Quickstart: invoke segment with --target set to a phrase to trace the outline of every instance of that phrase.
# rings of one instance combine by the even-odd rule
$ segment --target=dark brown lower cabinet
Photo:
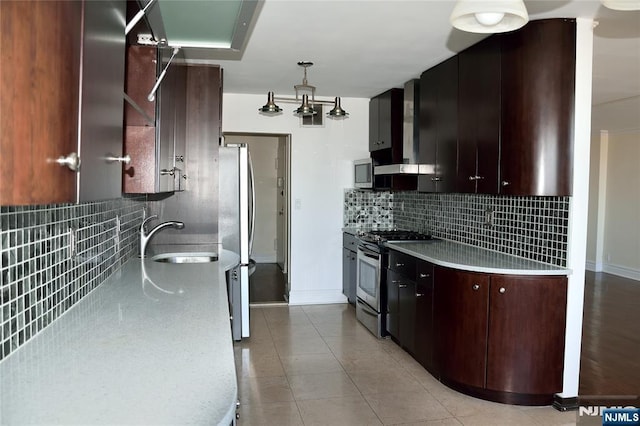
[[[415,335],[415,346],[414,357],[422,366],[437,377],[436,370],[434,369],[433,354],[434,339],[433,316],[434,289],[433,284],[433,264],[419,260],[416,264],[417,269],[416,274]]]
[[[463,392],[486,399],[502,402],[530,405],[550,405],[554,394],[562,390],[567,283],[566,276],[518,276],[474,273],[436,266],[434,272],[435,278],[434,299],[434,327],[436,331],[436,368],[443,382]]]
[[[447,378],[453,381],[484,389],[485,384],[488,314],[489,276],[485,274],[473,273],[435,266],[435,301],[434,314],[436,331],[437,363],[441,377]]]
[[[416,283],[400,273],[391,270],[387,270],[387,312],[386,317],[387,331],[404,349],[413,354],[415,349],[415,329],[416,307]]]

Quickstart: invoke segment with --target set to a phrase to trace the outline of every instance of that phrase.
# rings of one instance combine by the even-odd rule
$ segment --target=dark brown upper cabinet
[[[183,180],[185,159],[186,93],[186,67],[172,62],[167,69],[165,76],[157,90],[155,99],[151,101],[147,97],[156,82],[156,78],[166,66],[171,56],[172,49],[161,49],[151,46],[127,46],[127,68],[125,90],[129,98],[125,110],[125,126],[124,139],[125,151],[131,158],[131,163],[125,168],[123,187],[124,193],[164,193],[184,190]]]
[[[81,50],[82,3],[63,1],[31,2],[14,1],[1,1],[0,6],[0,43],[3,47],[4,58],[0,75],[0,149],[3,158],[0,162],[0,205],[42,204],[75,202],[77,173],[57,164],[54,160],[76,151],[78,138],[78,108]]]
[[[501,46],[499,37],[490,37],[467,49],[459,54],[458,82],[459,86],[458,147],[458,160],[456,192],[495,194],[499,194],[499,179],[501,107]]]
[[[502,57],[501,61],[502,81],[502,122],[500,174],[500,194],[511,195],[562,196],[571,194],[572,181],[576,38],[576,20],[564,19],[551,19],[530,22],[520,30],[502,36]]]
[[[383,164],[389,164],[402,161],[402,137],[403,115],[403,89],[393,88],[371,99],[369,106],[369,151]]]
[[[98,2],[94,1],[78,2],[55,1],[29,2],[2,1],[1,6],[1,42],[9,59],[2,64],[0,143],[3,159],[0,171],[3,177],[0,183],[0,204],[9,205],[79,202],[121,197],[122,126],[125,41],[123,20],[125,1]]]
[[[418,191],[425,192],[451,192],[455,190],[457,153],[458,123],[458,56],[455,56],[421,74],[420,81],[420,108],[419,117],[420,121],[419,138],[419,163],[431,167],[427,174],[418,176]]]

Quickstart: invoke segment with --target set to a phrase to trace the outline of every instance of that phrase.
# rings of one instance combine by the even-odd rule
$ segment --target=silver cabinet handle
[[[119,157],[111,154],[109,154],[104,160],[108,163],[119,162],[128,165],[131,163],[131,158],[129,154],[124,155]]]
[[[501,185],[504,187],[510,185],[510,182],[508,181],[503,181],[505,180],[501,181]]]
[[[506,291],[507,290],[503,287],[502,286],[499,290],[500,295],[501,294],[504,294]]]
[[[435,182],[439,182],[442,181],[442,178],[440,177],[435,177],[431,178],[431,181]]]
[[[75,152],[72,152],[66,156],[62,156],[55,160],[56,163],[61,166],[67,166],[70,170],[74,171],[78,171],[80,169],[81,161],[79,157]]]
[[[423,297],[425,294],[420,293],[416,293],[416,297]]]
[[[469,176],[469,180],[472,181],[483,180],[484,178],[484,177],[476,175],[474,176]]]
[[[175,169],[161,169],[160,171],[160,175],[167,175],[174,176],[175,174]]]
[[[430,274],[426,274],[420,273],[419,276],[421,278],[426,278],[430,276]]]
[[[396,266],[397,267],[401,267],[406,266],[402,263],[396,263],[395,267]]]
[[[480,286],[479,284],[474,284],[472,287],[473,290],[475,291],[479,290]]]
[[[397,287],[402,288],[406,288],[407,286],[407,284],[399,284],[399,286]]]

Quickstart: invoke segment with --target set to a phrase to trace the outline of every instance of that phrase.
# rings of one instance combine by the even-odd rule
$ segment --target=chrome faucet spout
[[[143,258],[145,257],[146,249],[149,242],[155,234],[165,228],[171,227],[175,229],[184,229],[185,226],[183,222],[179,221],[171,221],[163,222],[153,227],[147,234],[145,226],[148,222],[154,219],[157,219],[157,215],[152,215],[145,219],[142,223],[140,229],[140,257]]]

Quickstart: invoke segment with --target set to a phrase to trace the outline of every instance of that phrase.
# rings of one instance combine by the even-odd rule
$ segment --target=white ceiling
[[[448,18],[456,1],[410,0],[267,0],[260,3],[252,32],[240,60],[227,60],[219,52],[202,50],[184,53],[187,61],[219,63],[224,70],[224,92],[263,94],[273,90],[277,95],[293,95],[293,86],[302,80],[302,69],[296,65],[300,59],[316,63],[309,71],[309,83],[317,86],[317,96],[372,97],[391,87],[401,87],[407,80],[418,77],[422,72],[481,39],[482,35],[466,33],[452,28]],[[592,18],[599,22],[594,32],[593,105],[597,105],[621,99],[640,96],[640,11],[613,11],[602,6],[598,0],[525,0],[531,20],[556,17],[575,17]]]

